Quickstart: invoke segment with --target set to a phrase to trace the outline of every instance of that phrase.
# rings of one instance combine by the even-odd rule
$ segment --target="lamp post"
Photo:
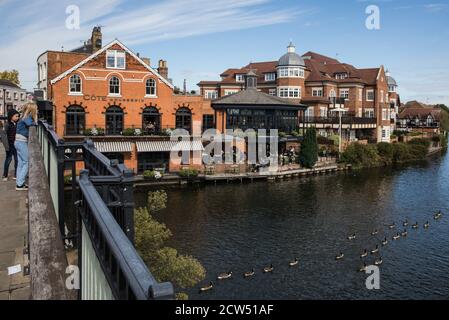
[[[340,108],[332,109],[331,112],[338,112],[339,116],[339,155],[342,151],[342,113],[346,111],[345,109],[338,107]]]

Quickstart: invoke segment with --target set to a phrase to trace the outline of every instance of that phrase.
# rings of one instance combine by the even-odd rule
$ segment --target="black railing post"
[[[58,189],[57,187],[58,193],[58,219],[59,223],[60,231],[63,237],[65,237],[65,232],[64,201],[64,188],[65,186],[64,181],[65,153],[64,140],[60,138],[57,142],[55,149],[57,160],[57,173]]]
[[[123,206],[123,210],[125,222],[125,231],[130,241],[134,244],[134,237],[135,233],[134,226],[134,209],[133,186],[133,174],[132,170],[127,169],[123,171],[122,176],[121,189],[122,187],[122,197],[121,201]]]

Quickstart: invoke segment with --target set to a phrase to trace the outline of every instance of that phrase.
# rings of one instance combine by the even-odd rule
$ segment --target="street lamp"
[[[339,116],[339,155],[342,151],[342,113],[346,111],[345,109],[338,107],[340,108],[336,108],[329,111],[332,112],[338,112]]]

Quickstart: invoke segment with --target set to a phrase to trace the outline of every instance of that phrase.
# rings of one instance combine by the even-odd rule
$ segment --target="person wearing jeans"
[[[8,115],[4,130],[0,131],[2,142],[4,146],[6,153],[4,164],[3,174],[2,178],[3,182],[8,180],[9,167],[14,157],[14,175],[13,179],[16,179],[18,163],[17,153],[14,144],[15,140],[16,130],[17,123],[19,119],[19,113],[16,109],[12,109],[8,111]]]
[[[16,190],[20,191],[24,190],[28,190],[28,186],[26,184],[26,178],[28,174],[28,147],[29,127],[36,125],[37,119],[37,105],[34,103],[27,103],[24,107],[22,116],[21,120],[17,123],[16,136],[15,147],[17,151],[18,159],[17,179],[16,184]]]

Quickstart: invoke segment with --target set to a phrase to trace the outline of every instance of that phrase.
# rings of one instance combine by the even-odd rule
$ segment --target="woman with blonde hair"
[[[16,133],[15,146],[17,151],[18,161],[17,175],[16,186],[16,190],[22,191],[23,190],[28,190],[28,186],[26,184],[26,179],[28,172],[28,145],[29,127],[37,125],[37,105],[34,103],[28,103],[22,108],[23,112],[22,116],[17,125]]]

